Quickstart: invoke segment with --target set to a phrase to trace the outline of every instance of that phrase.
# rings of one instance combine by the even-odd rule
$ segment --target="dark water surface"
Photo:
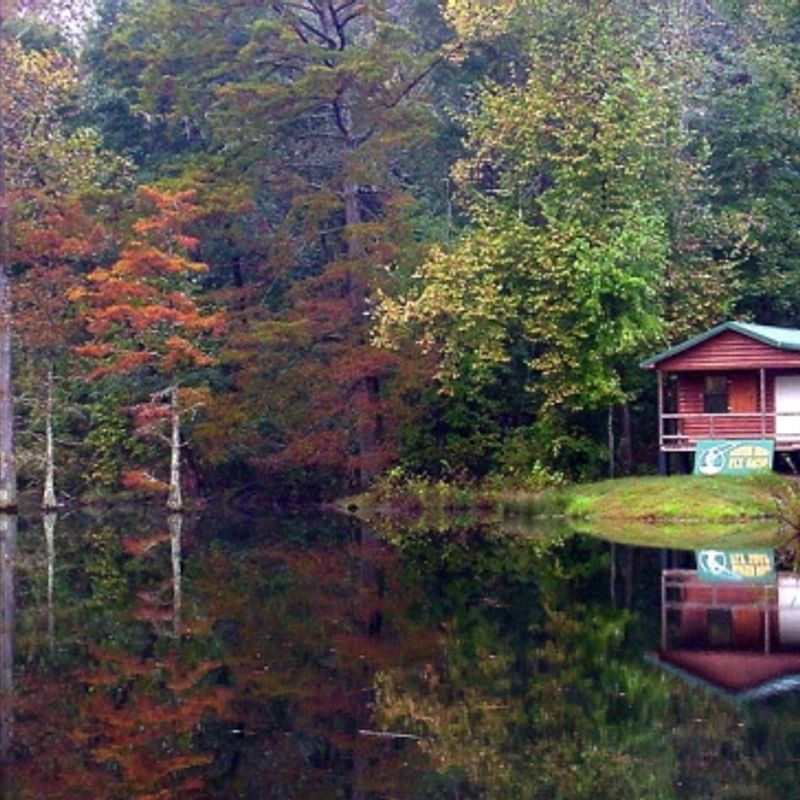
[[[450,798],[593,798],[796,798],[800,763],[800,692],[787,691],[745,704],[646,661],[660,646],[662,550],[616,546],[588,536],[461,529],[378,537],[345,517],[207,517],[180,519],[141,509],[126,513],[84,513],[6,523],[0,534],[0,656],[2,797],[27,799],[314,798]]]

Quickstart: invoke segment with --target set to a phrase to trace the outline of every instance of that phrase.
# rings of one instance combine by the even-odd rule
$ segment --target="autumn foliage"
[[[81,304],[92,340],[76,349],[77,354],[101,362],[89,372],[92,379],[114,374],[123,375],[145,368],[150,368],[174,377],[181,368],[209,366],[214,361],[204,347],[214,335],[219,335],[224,329],[223,314],[204,311],[192,297],[193,280],[207,271],[207,266],[190,258],[189,251],[197,241],[181,232],[196,212],[191,200],[191,193],[164,193],[150,186],[139,190],[139,203],[151,212],[134,223],[132,236],[116,262],[109,268],[99,268],[89,273],[85,285],[70,292],[71,299]]]

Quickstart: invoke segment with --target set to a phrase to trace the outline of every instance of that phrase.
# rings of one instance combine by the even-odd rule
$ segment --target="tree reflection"
[[[3,706],[8,737],[5,796],[41,800],[149,798],[419,800],[466,798],[655,799],[659,798],[792,797],[800,728],[800,701],[792,695],[742,709],[648,665],[641,655],[658,643],[659,553],[637,550],[634,560],[620,549],[618,605],[630,594],[630,609],[612,607],[609,596],[609,544],[588,538],[463,529],[398,533],[391,544],[353,523],[322,518],[189,520],[138,515],[117,520],[99,513],[58,521],[69,527],[58,539],[58,571],[49,537],[21,535],[17,574],[16,672],[3,668],[16,696]],[[3,596],[13,611],[13,558],[4,558]],[[41,636],[44,592],[48,598],[48,637]],[[4,623],[4,647],[11,649],[11,626]]]

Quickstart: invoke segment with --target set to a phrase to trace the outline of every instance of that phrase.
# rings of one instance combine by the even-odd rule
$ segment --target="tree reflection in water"
[[[371,800],[382,798],[703,798],[792,796],[800,728],[796,694],[753,705],[738,706],[646,664],[642,654],[659,646],[659,551],[616,549],[620,564],[612,570],[610,544],[589,537],[460,528],[376,535],[345,519],[262,518],[168,519],[140,509],[130,515],[82,514],[51,521],[45,539],[22,532],[16,560],[13,525],[3,528],[2,698],[3,702],[4,796],[22,798],[347,798]],[[609,575],[617,575],[616,605],[612,605]],[[16,572],[17,616],[13,623]]]

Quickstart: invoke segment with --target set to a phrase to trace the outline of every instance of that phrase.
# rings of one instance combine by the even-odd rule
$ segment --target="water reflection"
[[[752,700],[800,688],[800,575],[786,571],[775,574],[771,551],[728,551],[718,550],[699,551],[696,556],[698,569],[664,569],[661,578],[661,648],[654,662],[683,676],[740,700]],[[746,563],[748,559],[757,564],[763,573],[759,579],[758,570]]]
[[[15,618],[15,577],[14,562],[16,550],[17,524],[17,516],[0,514],[0,758],[4,766],[10,756],[13,733],[14,656],[13,637]]]
[[[18,798],[246,798],[330,798],[452,800],[459,798],[631,799],[793,796],[800,729],[800,693],[783,693],[741,707],[644,661],[646,652],[686,649],[705,653],[713,640],[727,655],[746,640],[749,654],[761,658],[768,631],[771,655],[785,654],[795,623],[781,626],[779,612],[757,606],[763,622],[739,613],[732,595],[728,645],[721,645],[723,627],[707,613],[702,626],[691,618],[697,587],[690,581],[666,596],[685,607],[667,610],[667,646],[662,646],[662,572],[693,568],[691,563],[662,562],[662,552],[556,531],[502,533],[498,528],[396,531],[390,543],[352,520],[322,517],[167,517],[137,508],[130,513],[86,512],[47,522],[43,542],[38,521],[20,524],[20,551],[14,560],[14,528],[0,529],[1,682],[2,715],[7,768],[4,796]],[[724,586],[704,601],[716,608],[726,596]]]

